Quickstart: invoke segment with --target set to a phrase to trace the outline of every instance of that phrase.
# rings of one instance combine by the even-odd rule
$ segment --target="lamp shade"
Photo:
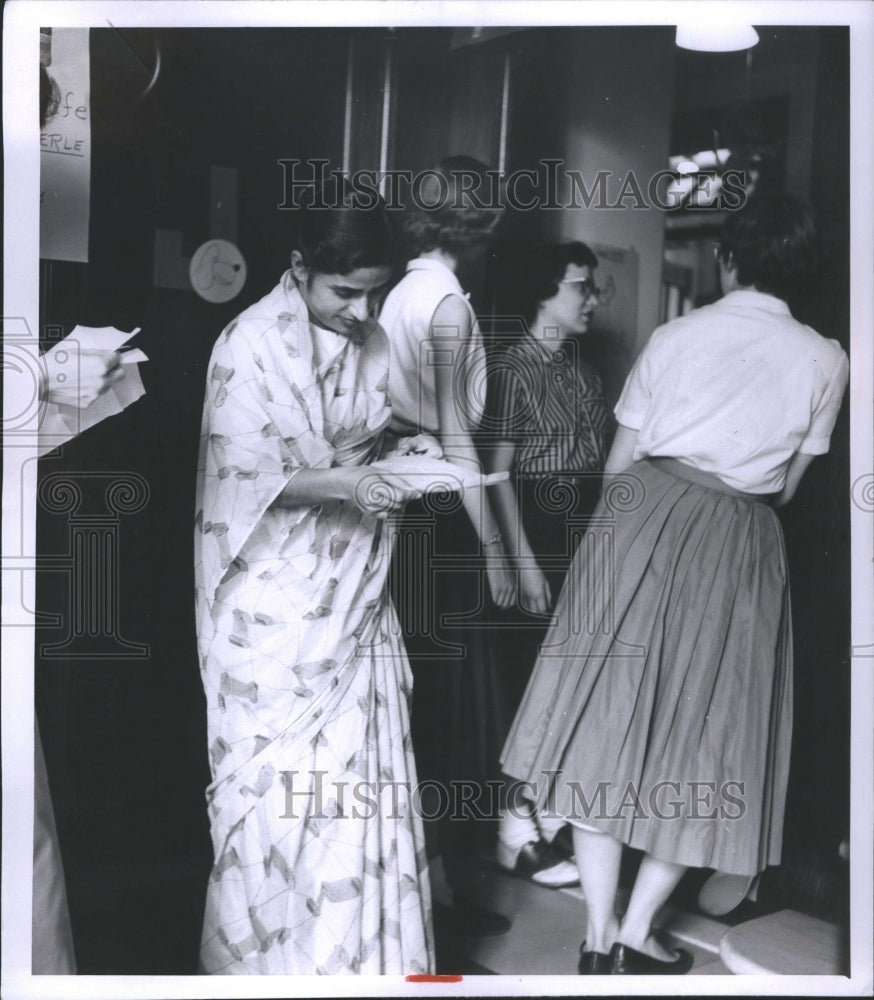
[[[715,19],[707,23],[699,22],[678,25],[676,31],[676,45],[686,49],[713,52],[727,52],[748,49],[757,44],[759,37],[752,25],[727,24]]]

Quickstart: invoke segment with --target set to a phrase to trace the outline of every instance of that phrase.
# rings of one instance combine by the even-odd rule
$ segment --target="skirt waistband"
[[[673,458],[657,456],[659,457],[648,457],[642,460],[664,472],[684,480],[710,489],[714,489],[736,497],[768,504],[772,502],[776,494],[757,494],[740,491],[729,486],[713,473],[698,469]]]
[[[594,482],[600,482],[603,478],[603,471],[599,469],[590,471],[578,472],[551,472],[536,474],[522,474],[515,477],[516,482],[528,486],[536,486],[545,482],[576,485]]]

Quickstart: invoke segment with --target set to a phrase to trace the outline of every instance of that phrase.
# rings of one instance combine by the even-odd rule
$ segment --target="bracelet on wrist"
[[[502,537],[499,531],[487,540],[482,543],[484,549],[485,548],[496,545],[502,545]]]

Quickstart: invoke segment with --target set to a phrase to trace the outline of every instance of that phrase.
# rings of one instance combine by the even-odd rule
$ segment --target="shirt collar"
[[[371,316],[362,326],[361,335],[355,338],[322,327],[310,320],[308,310],[290,268],[282,275],[281,284],[288,308],[285,315],[294,321],[306,323],[313,333],[310,335],[319,337],[325,350],[330,343],[334,345],[333,349],[335,354],[350,344],[359,348],[379,325]]]
[[[555,364],[554,354],[562,349],[564,344],[567,342],[567,338],[560,340],[551,337],[548,341],[538,340],[530,331],[526,329],[523,335],[523,343],[528,347],[529,351],[534,353],[539,357]]]
[[[438,272],[443,272],[450,275],[457,280],[455,272],[444,263],[442,261],[432,258],[419,257],[408,261],[406,267],[406,271],[421,270],[428,270]]]
[[[431,258],[424,258],[420,257],[409,261],[406,266],[406,271],[408,272],[419,270],[442,274],[449,280],[457,290],[458,294],[469,301],[470,297],[470,293],[464,291],[455,272],[441,261]]]
[[[721,300],[727,304],[756,308],[777,314],[792,315],[787,303],[775,296],[752,289],[738,289],[727,293]]]
[[[295,281],[292,271],[289,269],[282,275],[281,284],[285,297],[286,303],[288,307],[287,312],[297,320],[308,321],[308,311]]]

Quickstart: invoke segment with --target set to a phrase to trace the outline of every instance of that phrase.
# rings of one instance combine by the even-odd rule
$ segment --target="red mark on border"
[[[410,974],[405,977],[405,981],[411,983],[450,983],[461,982],[464,976],[455,974],[447,975],[438,975]]]

